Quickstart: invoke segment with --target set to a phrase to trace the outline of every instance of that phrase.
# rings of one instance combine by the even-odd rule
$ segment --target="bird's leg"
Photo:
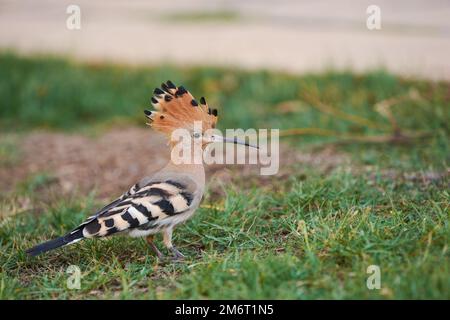
[[[175,260],[186,258],[185,257],[178,249],[172,244],[172,236],[173,228],[168,228],[163,231],[163,241],[167,249],[171,251],[173,254]]]
[[[155,253],[157,255],[158,259],[162,260],[164,257],[164,256],[159,250],[156,246],[153,241],[154,239],[154,235],[148,235],[146,239],[147,242]]]

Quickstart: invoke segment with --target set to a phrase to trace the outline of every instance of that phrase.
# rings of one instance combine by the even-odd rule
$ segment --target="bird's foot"
[[[186,257],[175,247],[171,247],[170,250],[173,254],[173,260],[182,260]]]
[[[155,247],[154,251],[156,255],[159,260],[163,260],[165,259],[165,255],[159,251],[160,250]]]
[[[147,240],[148,243],[151,248],[158,258],[159,260],[163,260],[165,257],[163,253],[159,250],[153,242],[153,237],[148,237]]]

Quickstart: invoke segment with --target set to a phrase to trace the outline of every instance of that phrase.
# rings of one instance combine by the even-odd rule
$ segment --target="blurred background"
[[[450,54],[450,7],[446,0],[418,1],[368,1],[346,0],[337,2],[329,1],[306,1],[282,0],[277,2],[261,0],[238,1],[230,0],[217,1],[200,0],[178,1],[144,1],[98,0],[60,1],[56,0],[28,1],[1,0],[0,5],[0,45],[4,48],[12,48],[25,53],[33,52],[56,53],[85,59],[101,61],[110,60],[127,64],[158,63],[164,62],[188,65],[206,65],[237,66],[249,69],[279,70],[294,73],[340,69],[364,71],[382,67],[401,75],[415,75],[432,79],[450,79],[450,68],[447,61]],[[64,27],[67,18],[66,9],[70,4],[77,4],[81,10],[81,29],[73,32]],[[366,27],[367,9],[373,3],[381,9],[381,30],[370,30]]]
[[[165,276],[155,276],[156,289],[145,294],[167,297],[216,297],[219,292],[231,298],[371,298],[448,298],[448,261],[439,260],[448,255],[448,204],[450,92],[450,7],[449,1],[358,1],[230,0],[224,1],[21,0],[0,0],[0,230],[3,258],[0,297],[57,297],[113,296],[118,292],[99,288],[95,270],[91,287],[78,294],[58,291],[59,271],[54,269],[55,283],[38,274],[24,257],[16,257],[17,250],[74,226],[101,204],[117,196],[142,177],[162,167],[169,157],[165,141],[146,126],[143,110],[149,108],[153,88],[168,80],[186,87],[197,98],[205,96],[210,105],[219,109],[219,128],[280,128],[281,171],[275,176],[260,176],[255,166],[208,166],[207,173],[210,181],[203,211],[212,225],[203,225],[200,219],[185,230],[184,246],[196,252],[209,251],[211,265],[205,264],[196,281],[189,280],[190,270],[162,270],[173,276],[174,285],[164,292]],[[373,259],[391,267],[391,281],[383,292],[362,291],[358,284],[366,281],[356,275]],[[229,286],[228,278],[220,278],[228,265],[210,252],[217,249],[227,255],[242,247],[252,249],[257,256],[248,258],[243,266],[237,258],[231,268],[242,271],[241,287]],[[369,4],[380,7],[381,30],[369,30],[366,24]],[[70,30],[66,23],[71,14],[66,12],[69,5],[78,5],[81,11],[80,29]],[[242,212],[258,227],[242,234]],[[302,264],[304,272],[293,274],[287,266]],[[200,237],[207,230],[216,230],[214,238]],[[75,257],[88,262],[86,250]],[[127,270],[122,277],[141,277]],[[312,230],[306,254],[307,230]],[[259,271],[270,284],[261,284]],[[404,272],[407,284],[397,279]]]
[[[204,95],[221,113],[220,128],[281,128],[283,139],[302,147],[311,142],[343,141],[379,142],[383,145],[402,141],[409,129],[411,139],[437,133],[442,124],[447,131],[449,87],[444,81],[450,78],[450,21],[450,6],[444,1],[379,1],[381,30],[369,30],[366,26],[368,1],[279,1],[276,5],[271,1],[85,1],[4,1],[0,3],[1,97],[0,123],[4,132],[15,133],[32,129],[45,129],[21,136],[22,157],[31,161],[14,173],[9,169],[0,173],[5,188],[11,188],[11,178],[16,182],[36,172],[56,171],[67,191],[79,185],[105,185],[104,180],[113,182],[122,177],[116,188],[124,188],[151,163],[150,171],[168,160],[165,153],[152,154],[150,161],[143,155],[164,143],[143,127],[142,109],[146,108],[153,88],[168,79],[186,86],[197,97]],[[107,139],[84,142],[85,136],[59,136],[64,131],[81,132],[117,134],[116,141],[124,142],[112,151]],[[70,30],[66,23],[71,13],[65,12],[71,3],[80,7],[80,29]],[[12,158],[7,145],[18,144],[10,134],[3,144],[3,157]],[[108,155],[98,160],[89,152],[102,146]],[[362,155],[370,165],[380,159],[371,152]],[[445,153],[427,144],[435,152],[442,152],[439,157],[431,157],[437,164]],[[105,164],[114,164],[107,173],[99,173]],[[122,158],[123,148],[130,148],[129,159]],[[34,150],[37,146],[48,151],[42,154]],[[391,160],[395,161],[398,149],[393,149]],[[424,154],[410,158],[423,160]],[[136,158],[146,160],[141,163],[131,160]],[[93,174],[98,180],[84,178]],[[86,175],[72,174],[82,170]],[[121,158],[126,166],[118,165]],[[148,150],[141,149],[142,141]],[[415,159],[406,163],[417,164]]]

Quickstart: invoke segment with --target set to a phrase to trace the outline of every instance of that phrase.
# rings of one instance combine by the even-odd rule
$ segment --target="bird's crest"
[[[170,135],[175,129],[182,128],[193,130],[195,122],[201,122],[203,131],[210,129],[215,128],[217,120],[217,109],[210,109],[203,96],[198,102],[183,86],[176,87],[170,80],[165,83],[162,83],[161,88],[156,88],[152,97],[151,102],[156,111],[145,110],[145,114],[149,120],[149,125],[156,130]]]

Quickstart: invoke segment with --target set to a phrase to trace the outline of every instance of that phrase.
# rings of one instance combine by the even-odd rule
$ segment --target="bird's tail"
[[[54,249],[74,243],[83,239],[84,237],[82,232],[82,228],[78,228],[64,236],[45,242],[27,250],[26,253],[32,256],[36,256],[40,254]]]

